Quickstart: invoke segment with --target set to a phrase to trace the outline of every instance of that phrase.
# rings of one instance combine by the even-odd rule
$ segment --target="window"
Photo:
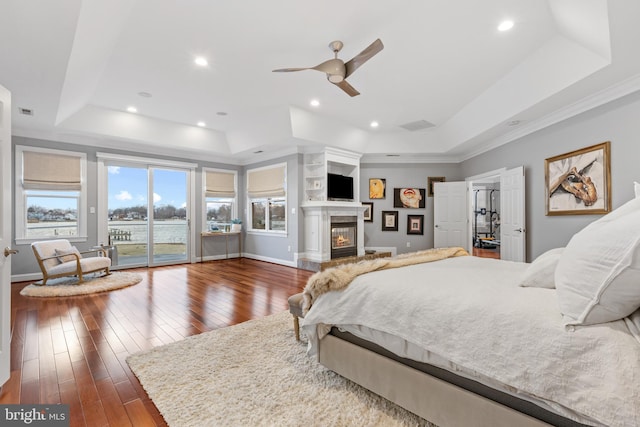
[[[247,190],[250,208],[250,229],[255,231],[276,232],[286,232],[286,164],[281,164],[263,168],[248,170],[247,175]]]
[[[32,147],[16,146],[16,243],[24,243],[51,238],[64,238],[74,241],[86,241],[86,214],[85,210],[86,190],[86,154]]]
[[[252,229],[257,230],[279,231],[286,232],[286,200],[283,198],[270,198],[266,199],[252,199],[251,203],[252,223]]]
[[[237,172],[225,170],[203,169],[205,204],[205,223],[202,229],[212,231],[228,231],[231,226],[231,220],[237,217],[236,189],[237,177]]]

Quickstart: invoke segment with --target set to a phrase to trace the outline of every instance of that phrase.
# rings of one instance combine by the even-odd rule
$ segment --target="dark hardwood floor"
[[[180,340],[189,336],[280,312],[288,308],[287,297],[302,290],[312,272],[248,259],[232,259],[205,263],[129,270],[141,273],[143,282],[128,288],[94,295],[62,298],[26,298],[18,293],[27,283],[12,284],[12,319],[11,376],[0,396],[0,403],[65,403],[70,405],[71,426],[150,426],[166,424],[125,361],[127,356],[142,350]]]
[[[472,255],[479,257],[488,258],[500,259],[500,253],[499,248],[500,247],[491,249],[475,248],[474,246]]]

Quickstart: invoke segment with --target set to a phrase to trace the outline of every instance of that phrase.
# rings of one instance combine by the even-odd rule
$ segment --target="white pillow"
[[[526,287],[530,287],[547,288],[551,289],[555,288],[555,271],[564,248],[556,248],[547,251],[537,257],[527,268],[524,273],[519,286]]]
[[[73,247],[69,249],[55,249],[55,253],[60,263],[63,263],[72,261],[76,261],[78,259],[73,255],[76,254],[81,258],[82,258],[77,248]]]
[[[634,186],[635,196],[636,198],[640,197],[640,183],[636,182],[634,182]]]
[[[555,280],[561,313],[565,316],[565,325],[587,325],[613,321],[626,317],[640,307],[640,198],[635,198],[609,214],[592,223],[574,235],[563,252],[556,269]]]

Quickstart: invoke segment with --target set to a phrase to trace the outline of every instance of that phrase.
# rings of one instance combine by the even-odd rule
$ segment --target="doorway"
[[[473,238],[476,234],[487,243],[493,235],[493,246],[499,246],[499,251],[485,252],[477,251],[477,253],[510,261],[524,262],[526,258],[525,201],[525,171],[523,165],[507,170],[506,168],[467,178],[466,181],[434,183],[434,247],[462,246],[470,253],[474,253],[474,249],[486,249],[484,248],[474,248]],[[474,192],[474,184],[482,184],[482,189],[497,190],[492,193],[495,197],[493,204],[490,199],[485,199],[484,213],[482,207],[474,203]],[[480,211],[479,215],[484,215],[484,223],[488,231],[484,235],[474,230],[476,211]],[[487,209],[491,211],[496,210],[498,215],[492,214],[487,218]]]
[[[473,246],[473,255],[481,257],[494,258],[500,259],[500,175],[485,179],[479,182],[473,181],[471,185],[472,242]]]
[[[525,201],[525,173],[523,165],[510,169],[503,168],[467,178],[468,198],[468,216],[469,220],[468,235],[472,237],[469,252],[485,257],[497,258],[505,260],[524,262],[526,258]],[[479,203],[474,202],[477,194]],[[476,230],[475,224],[481,225]]]
[[[104,182],[99,183],[104,195],[101,199],[104,204],[99,203],[101,230],[99,241],[108,246],[114,269],[123,268],[165,265],[190,262],[192,249],[191,212],[193,170],[175,165],[159,165],[128,159],[99,158],[99,168],[103,170],[101,174]]]

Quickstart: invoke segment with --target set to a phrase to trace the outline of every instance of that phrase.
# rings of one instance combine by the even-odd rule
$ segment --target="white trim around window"
[[[34,152],[42,154],[49,154],[53,156],[76,157],[80,159],[80,175],[81,185],[79,191],[70,191],[74,195],[70,195],[69,198],[77,198],[77,235],[73,236],[68,236],[67,239],[72,242],[87,242],[87,168],[86,153],[36,147],[16,145],[15,150],[15,238],[16,244],[29,244],[36,241],[59,238],[59,236],[27,237],[27,194],[23,184],[23,178],[24,174],[23,165],[23,156],[25,152]],[[62,187],[58,191],[65,192],[69,190]],[[47,196],[53,198],[57,197],[64,198],[64,196]],[[56,191],[53,187],[50,189]]]
[[[212,197],[207,197],[207,174],[210,173],[213,175],[218,174],[226,174],[233,175],[233,196],[226,197],[224,196],[218,197],[222,199],[232,199],[232,206],[231,219],[239,218],[238,213],[238,173],[236,170],[209,168],[203,166],[202,173],[202,212],[201,231],[208,231],[207,210],[207,199]]]
[[[282,235],[287,235],[289,218],[287,212],[288,201],[287,192],[287,162],[251,169],[247,169],[247,186],[246,191],[247,209],[247,225],[246,229],[249,234]],[[269,206],[272,200],[277,202],[284,201],[284,230],[272,230],[270,224],[271,218]],[[253,202],[266,202],[265,215],[265,224],[264,228],[253,228]],[[267,189],[272,191],[262,191],[264,188],[252,189],[250,176],[257,177],[265,177],[268,184]],[[251,194],[255,194],[255,197],[250,197]],[[277,176],[277,182],[273,179]],[[263,183],[259,184],[264,187]]]

